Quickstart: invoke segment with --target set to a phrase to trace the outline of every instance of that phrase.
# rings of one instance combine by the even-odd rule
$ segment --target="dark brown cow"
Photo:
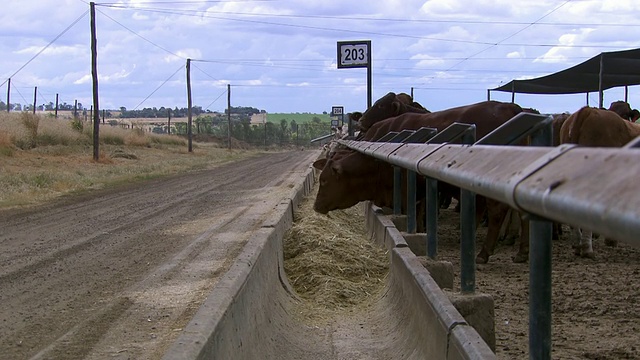
[[[632,110],[630,104],[624,101],[620,100],[617,101],[613,102],[612,102],[608,110],[614,112],[624,119],[629,121],[632,114]]]
[[[429,111],[413,100],[409,95],[403,93],[397,94],[390,92],[388,94],[379,99],[367,110],[363,113],[359,121],[359,126],[362,131],[367,131],[373,124],[386,119],[398,116],[405,113],[429,113]]]
[[[640,135],[640,125],[623,119],[616,112],[590,107],[583,107],[569,117],[564,123],[560,131],[560,142],[576,144],[583,146],[594,147],[619,147],[623,146],[636,137]],[[576,228],[572,227],[572,232],[571,237],[575,245],[576,255],[590,258],[594,257],[592,245],[592,232],[588,230]],[[606,239],[607,244],[615,245],[615,240]]]
[[[342,150],[333,158],[320,160],[313,165],[322,170],[319,179],[320,184],[314,207],[317,212],[326,213],[333,210],[349,208],[361,201],[372,200],[375,205],[391,207],[393,199],[393,166],[369,156],[350,150]],[[407,129],[414,130],[424,127],[434,127],[440,131],[455,122],[475,124],[477,137],[484,136],[523,110],[517,104],[486,101],[480,103],[427,114],[408,113],[375,123],[364,136],[365,141],[375,141],[389,132]],[[495,246],[501,223],[509,206],[486,198],[486,205],[489,215],[489,229],[484,245],[476,260],[480,263],[486,263]],[[523,238],[520,243],[520,250],[514,261],[523,262],[528,258],[528,226],[523,224]],[[478,214],[483,211],[484,198],[477,202]],[[419,190],[425,186],[418,186]]]

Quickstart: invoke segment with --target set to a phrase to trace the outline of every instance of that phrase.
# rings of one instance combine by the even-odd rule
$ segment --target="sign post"
[[[331,115],[330,115],[332,119],[331,121],[331,125],[332,129],[336,128],[339,126],[343,126],[344,124],[344,107],[342,106],[332,106]]]
[[[367,108],[372,107],[372,77],[371,54],[371,40],[363,40],[361,41],[341,41],[337,42],[337,68],[367,68]]]

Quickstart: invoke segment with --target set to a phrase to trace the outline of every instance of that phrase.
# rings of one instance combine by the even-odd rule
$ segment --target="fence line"
[[[427,177],[427,194],[432,186],[430,179],[447,182],[468,191],[506,203],[527,215],[531,221],[529,262],[530,266],[529,350],[531,359],[551,359],[551,220],[595,231],[602,235],[640,247],[640,192],[637,188],[637,179],[640,174],[639,152],[640,136],[622,148],[589,148],[572,145],[564,145],[556,147],[499,145],[484,145],[482,139],[474,145],[440,144],[388,143],[357,141],[338,141],[342,144],[354,150]],[[427,234],[427,252],[432,254],[432,242]],[[429,197],[427,207],[433,209],[436,199]],[[464,266],[461,259],[462,272],[470,270]]]

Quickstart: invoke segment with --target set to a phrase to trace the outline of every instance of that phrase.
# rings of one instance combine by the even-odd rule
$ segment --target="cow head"
[[[349,208],[364,200],[374,200],[378,193],[379,179],[379,166],[377,161],[371,157],[355,152],[348,153],[340,151],[339,156],[326,160],[319,160],[314,163],[314,167],[318,167],[324,164],[319,177],[319,186],[314,205],[314,210],[319,213],[325,214],[333,210]]]
[[[612,102],[608,110],[612,111],[616,113],[621,117],[626,120],[629,120],[632,110],[630,106],[627,102],[621,100],[617,100],[619,101]]]
[[[362,115],[360,119],[360,127],[365,131],[371,127],[374,123],[392,117],[397,116],[401,102],[397,98],[396,94],[390,91],[389,93],[376,101],[371,108],[367,109]]]

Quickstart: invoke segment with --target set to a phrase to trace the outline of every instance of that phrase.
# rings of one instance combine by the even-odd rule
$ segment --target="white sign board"
[[[342,41],[337,43],[337,55],[338,59],[337,68],[351,68],[368,67],[370,63],[371,55],[370,51],[371,47],[371,40],[365,41]]]

